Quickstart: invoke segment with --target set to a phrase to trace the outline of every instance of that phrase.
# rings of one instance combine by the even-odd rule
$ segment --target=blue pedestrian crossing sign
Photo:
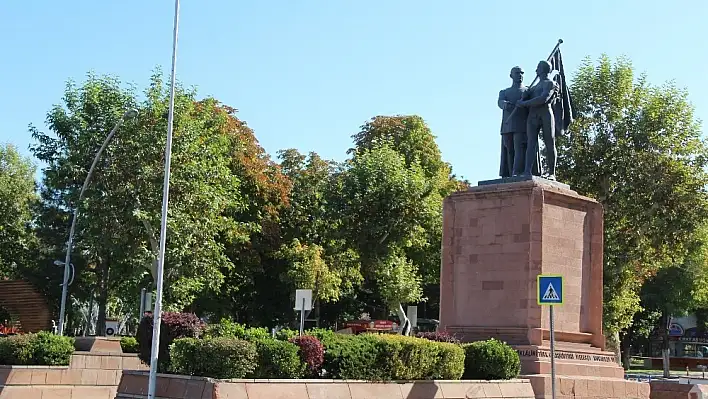
[[[537,299],[539,305],[559,305],[563,304],[563,277],[560,275],[538,275],[537,279],[538,295]]]

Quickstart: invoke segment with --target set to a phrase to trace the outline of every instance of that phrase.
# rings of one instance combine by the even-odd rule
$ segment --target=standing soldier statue
[[[555,142],[555,133],[556,123],[552,107],[558,95],[558,85],[548,77],[552,68],[548,61],[540,61],[537,67],[536,72],[540,82],[530,90],[530,99],[517,101],[516,106],[521,109],[528,108],[528,114],[526,126],[527,137],[528,141],[524,174],[531,175],[533,164],[539,145],[538,138],[541,130],[546,152],[546,165],[549,171],[546,177],[550,180],[555,180],[555,173],[557,152]]]
[[[527,141],[526,127],[528,111],[524,108],[514,112],[517,102],[522,99],[528,88],[522,85],[524,73],[520,67],[516,66],[511,69],[510,76],[512,80],[512,86],[499,92],[498,105],[503,111],[501,129],[501,135],[502,139],[501,150],[500,177],[507,177],[519,175],[524,172]]]
[[[501,91],[499,97],[499,107],[504,110],[501,132],[503,138],[500,174],[502,178],[521,174],[526,176],[541,175],[541,166],[539,137],[542,133],[545,150],[545,165],[548,170],[545,177],[555,181],[557,160],[556,135],[565,134],[574,119],[572,100],[566,81],[560,46],[563,41],[559,40],[547,60],[539,62],[536,71],[536,78],[529,88],[521,86],[523,71],[516,66],[512,71],[513,86]],[[520,158],[516,138],[517,132],[526,132],[525,154]],[[509,161],[510,152],[510,141],[514,147],[513,163]],[[523,166],[523,172],[519,172],[518,160]],[[521,78],[515,75],[516,70],[520,72]]]

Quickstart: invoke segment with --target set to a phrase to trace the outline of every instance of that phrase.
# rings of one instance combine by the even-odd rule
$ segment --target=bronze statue
[[[522,83],[524,74],[523,70],[518,66],[514,66],[509,73],[512,80],[512,86],[499,92],[498,105],[503,111],[501,128],[500,132],[502,137],[501,148],[500,177],[509,177],[519,175],[524,172],[527,141],[526,127],[528,111],[524,108],[515,111],[517,101],[522,100],[523,96],[527,89]]]
[[[528,114],[526,126],[527,140],[527,147],[525,161],[524,175],[531,175],[539,152],[539,131],[542,130],[544,143],[546,151],[546,162],[548,169],[547,179],[555,180],[557,150],[555,144],[555,134],[556,122],[552,106],[558,94],[558,85],[548,77],[552,69],[551,64],[547,61],[541,61],[538,65],[536,71],[539,80],[538,84],[527,91],[528,99],[521,99],[516,102],[517,114],[521,109],[528,108]]]

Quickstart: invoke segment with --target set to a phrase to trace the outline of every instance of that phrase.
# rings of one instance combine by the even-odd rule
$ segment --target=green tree
[[[614,334],[630,326],[635,313],[641,309],[639,294],[647,278],[655,278],[660,268],[684,264],[688,254],[687,243],[691,242],[695,231],[705,223],[708,212],[706,189],[708,178],[705,171],[708,153],[686,92],[669,83],[659,86],[651,86],[644,75],[636,77],[630,61],[622,57],[613,62],[603,55],[596,64],[587,58],[578,70],[571,85],[577,116],[569,134],[558,138],[559,154],[559,178],[569,183],[575,190],[598,200],[605,209],[604,278],[604,326],[608,333]]]
[[[365,290],[370,294],[371,304],[384,309],[399,310],[399,317],[404,318],[401,312],[403,303],[416,302],[422,299],[422,280],[418,266],[406,253],[428,245],[427,226],[440,216],[440,199],[434,184],[429,181],[417,161],[407,167],[405,158],[388,144],[382,143],[378,147],[357,152],[341,176],[342,182],[341,212],[343,216],[342,231],[351,247],[359,254]]]
[[[151,284],[155,255],[151,242],[156,240],[160,220],[168,92],[159,73],[153,76],[142,103],[131,88],[124,88],[116,78],[90,75],[82,85],[68,84],[62,105],[55,106],[47,116],[50,134],[31,128],[38,144],[33,147],[35,155],[47,164],[42,193],[44,219],[52,222],[42,225],[49,230],[45,235],[67,236],[68,210],[81,206],[73,256],[81,281],[80,286],[89,286],[97,293],[99,305],[99,329],[105,320],[108,295],[120,295],[123,300],[137,299],[140,287]],[[223,272],[234,266],[224,250],[226,245],[247,240],[252,227],[248,222],[238,221],[231,216],[246,206],[239,187],[241,181],[233,170],[233,156],[242,144],[233,128],[231,110],[212,99],[196,100],[195,93],[178,88],[175,99],[175,122],[165,272],[167,309],[181,309],[190,304],[204,291],[216,291],[224,280]],[[79,191],[97,149],[117,120],[127,108],[138,108],[139,118],[125,124],[105,151],[81,204],[76,203]]]
[[[276,256],[287,262],[289,266],[283,278],[287,281],[291,283],[291,293],[296,289],[309,289],[313,290],[313,296],[315,300],[332,301],[338,300],[340,296],[342,280],[338,273],[329,266],[324,258],[324,251],[321,246],[314,244],[301,244],[299,240],[295,239],[292,243],[283,246]]]
[[[652,312],[659,316],[654,325],[660,334],[665,361],[664,366],[665,377],[669,377],[669,363],[668,359],[669,341],[668,326],[671,318],[684,316],[690,312],[706,307],[708,303],[708,233],[705,228],[701,228],[689,242],[685,243],[686,253],[681,263],[666,266],[658,270],[655,275],[646,280],[640,292],[641,304],[645,312]]]
[[[19,269],[26,267],[34,261],[32,255],[36,242],[32,229],[33,216],[32,211],[38,199],[34,178],[35,168],[30,159],[21,156],[16,147],[10,144],[0,145],[0,275],[5,277],[17,275]]]
[[[315,305],[315,319],[320,320],[324,317],[326,323],[334,322],[340,317],[343,310],[341,305],[334,304],[344,297],[349,299],[362,279],[356,251],[348,246],[339,233],[342,223],[342,219],[335,206],[341,199],[341,192],[335,176],[340,166],[334,162],[325,160],[315,153],[304,155],[293,149],[279,151],[280,164],[283,172],[292,182],[288,205],[281,214],[281,231],[284,244],[275,257],[285,262],[286,271],[281,273],[291,292],[298,288],[307,288],[314,289]],[[322,312],[323,301],[325,309],[324,316]]]
[[[227,316],[248,324],[259,325],[271,325],[292,314],[292,305],[285,295],[273,295],[273,292],[287,293],[285,283],[280,280],[281,272],[279,261],[273,257],[283,243],[281,223],[281,214],[288,205],[292,183],[259,144],[252,130],[242,121],[236,118],[236,109],[221,105],[224,121],[220,129],[234,137],[235,143],[229,150],[229,169],[239,181],[240,206],[225,212],[224,216],[230,220],[237,221],[239,226],[238,235],[222,235],[221,241],[230,263],[221,269],[225,282],[219,286],[203,291],[195,303],[195,307],[216,318]]]
[[[417,164],[422,171],[426,181],[430,188],[431,211],[435,209],[436,215],[424,219],[420,226],[425,237],[406,249],[406,255],[416,266],[421,277],[425,295],[428,299],[428,306],[435,315],[439,300],[439,286],[442,228],[442,202],[445,197],[455,191],[463,190],[469,186],[468,182],[458,179],[452,172],[452,166],[443,161],[433,133],[420,116],[414,115],[397,115],[395,116],[376,116],[362,126],[359,132],[353,136],[354,147],[349,150],[350,154],[374,149],[383,144],[388,145],[403,157],[407,169]]]
[[[404,156],[405,163],[409,166],[417,162],[424,172],[427,178],[432,179],[442,176],[447,178],[451,170],[450,165],[442,161],[440,150],[431,131],[422,118],[416,115],[399,115],[395,116],[376,116],[362,126],[360,131],[353,136],[354,147],[349,150],[350,154],[365,150],[371,150],[385,144],[389,145]]]

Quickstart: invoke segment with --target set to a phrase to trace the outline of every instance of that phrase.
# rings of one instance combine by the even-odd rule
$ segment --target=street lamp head
[[[128,119],[129,118],[133,118],[137,116],[138,115],[138,111],[135,109],[131,109],[127,111],[126,111],[124,115],[124,118]]]
[[[65,264],[66,263],[59,260],[56,260],[52,263],[57,266],[61,266]]]

